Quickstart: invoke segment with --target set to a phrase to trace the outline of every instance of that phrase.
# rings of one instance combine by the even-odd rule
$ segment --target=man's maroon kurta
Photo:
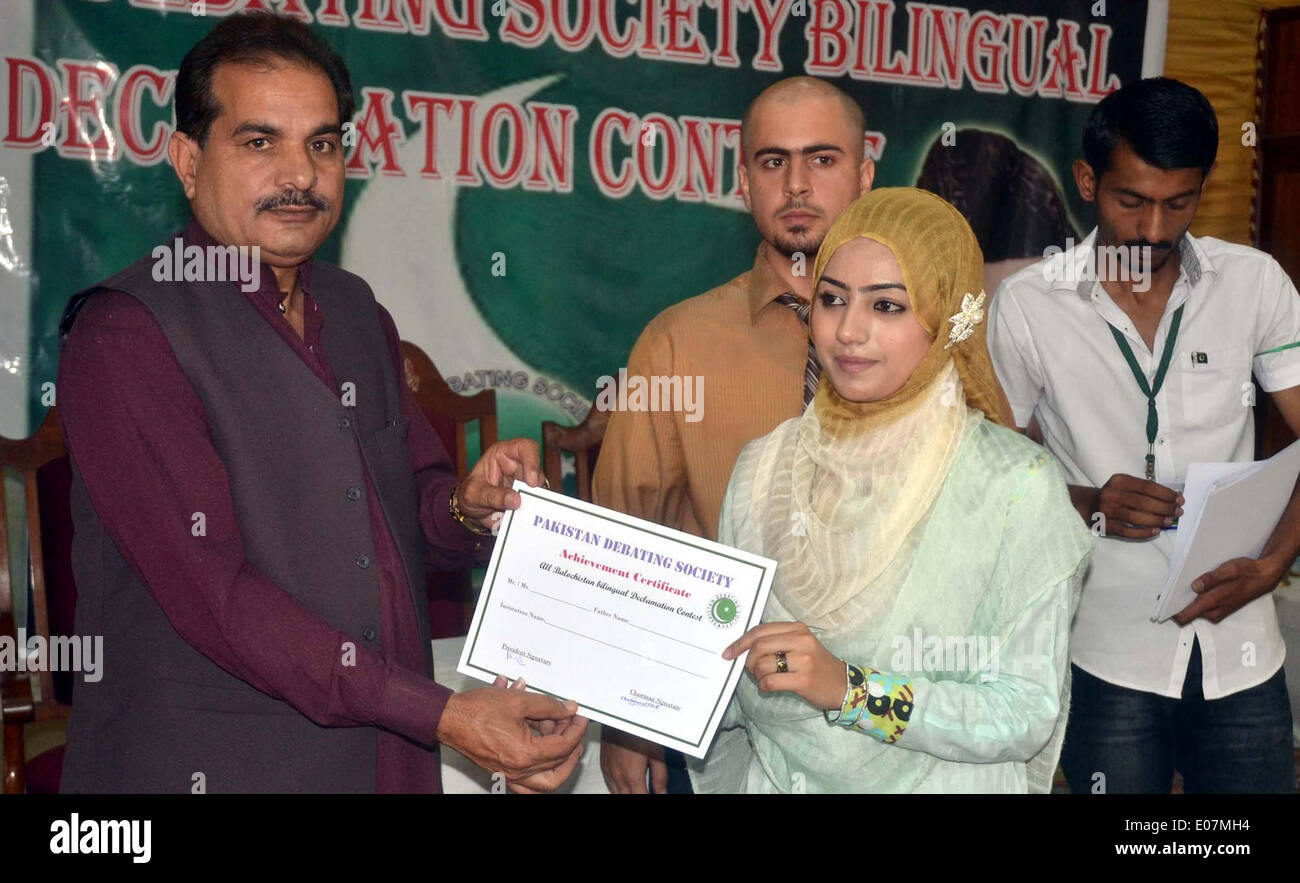
[[[377,582],[378,622],[350,634],[247,561],[243,539],[260,525],[238,523],[227,464],[215,446],[207,411],[153,311],[133,294],[101,289],[80,308],[64,348],[57,387],[60,419],[75,469],[104,533],[184,641],[221,669],[325,728],[376,727],[374,785],[379,792],[436,792],[440,787],[436,731],[449,691],[432,680],[424,618],[424,585],[411,585],[368,465],[345,491],[346,506],[365,500],[374,556],[357,555],[358,576]],[[401,414],[408,422],[409,469],[418,500],[418,525],[434,552],[431,563],[447,569],[483,562],[489,549],[448,515],[447,499],[456,478],[447,453],[405,386],[399,336],[389,313],[371,300],[387,348],[372,357],[390,360]],[[270,268],[262,264],[260,290],[244,293],[236,282],[227,283],[220,296],[245,300],[334,397],[347,380],[336,377],[324,345],[345,339],[347,317],[328,315],[313,292],[319,276],[311,261],[299,268],[306,332],[301,340],[276,306],[282,297]],[[142,691],[121,682],[149,674],[105,669],[104,680],[117,679],[115,706]],[[95,759],[95,748],[73,722],[68,750],[80,752],[83,770]],[[216,243],[194,222],[184,233],[186,245],[210,246]],[[276,407],[276,390],[268,389],[264,401],[249,406]],[[301,519],[328,519],[328,512],[300,511]],[[247,364],[247,373],[270,372],[270,365]],[[227,712],[244,713],[242,705],[217,702]],[[246,357],[235,339],[229,358]],[[202,513],[203,536],[196,538],[196,513]],[[319,790],[321,782],[303,782],[301,790]],[[189,790],[189,782],[176,782],[176,790]],[[96,577],[78,572],[79,583]],[[310,383],[290,371],[294,383]],[[364,450],[358,462],[373,463]]]

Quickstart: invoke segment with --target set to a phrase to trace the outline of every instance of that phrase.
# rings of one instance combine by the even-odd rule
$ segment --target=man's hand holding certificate
[[[544,490],[515,483],[523,502],[503,520],[459,666],[460,672],[490,682],[499,676],[524,678],[529,688],[578,702],[579,714],[697,757],[703,757],[744,667],[744,659],[725,660],[721,652],[760,620],[776,567],[773,561]]]

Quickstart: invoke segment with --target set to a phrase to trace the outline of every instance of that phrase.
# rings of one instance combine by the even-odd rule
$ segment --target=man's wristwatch
[[[452,486],[449,502],[449,510],[452,517],[465,528],[476,535],[485,536],[492,536],[491,530],[484,528],[467,518],[458,506],[458,496],[459,484]]]

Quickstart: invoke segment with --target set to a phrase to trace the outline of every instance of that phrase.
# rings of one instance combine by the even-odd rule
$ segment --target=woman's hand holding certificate
[[[765,692],[782,691],[796,693],[820,710],[838,709],[842,704],[847,685],[846,663],[832,654],[802,622],[771,622],[755,626],[741,638],[727,647],[723,654],[725,659],[733,659],[749,652],[745,667],[754,678],[760,690]]]

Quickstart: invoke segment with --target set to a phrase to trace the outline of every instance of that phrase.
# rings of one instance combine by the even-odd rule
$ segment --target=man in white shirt
[[[1099,102],[1087,124],[1074,176],[1082,198],[1097,205],[1097,226],[1080,244],[1007,277],[992,298],[988,341],[996,370],[1020,427],[1056,454],[1068,474],[1072,499],[1084,520],[1100,535],[1072,631],[1073,694],[1062,762],[1074,793],[1168,793],[1177,768],[1188,793],[1292,792],[1295,784],[1290,713],[1282,664],[1285,651],[1270,593],[1300,552],[1300,496],[1294,492],[1260,558],[1235,558],[1196,580],[1197,598],[1174,618],[1158,624],[1151,619],[1167,572],[1188,464],[1195,461],[1248,461],[1254,458],[1253,372],[1294,432],[1300,432],[1300,346],[1300,295],[1277,261],[1254,249],[1188,233],[1217,152],[1219,125],[1203,94],[1175,80],[1155,78],[1130,84]]]

